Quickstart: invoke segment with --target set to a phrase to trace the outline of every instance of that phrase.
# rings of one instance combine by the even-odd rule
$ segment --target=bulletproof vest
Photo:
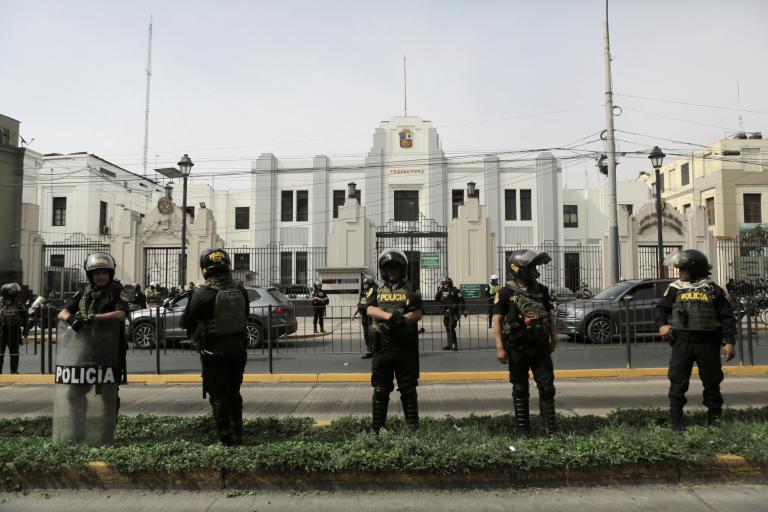
[[[446,309],[450,309],[454,314],[458,315],[458,313],[460,302],[460,298],[458,290],[453,287],[451,287],[446,290],[440,290],[440,294],[439,299],[442,306]]]
[[[410,304],[408,295],[411,289],[404,283],[400,283],[396,285],[392,285],[388,283],[384,283],[376,290],[378,307],[384,311],[390,313],[394,312],[398,308],[402,311],[406,310]],[[416,324],[403,325],[402,330],[398,331],[398,334],[415,334],[417,330]],[[384,335],[381,328],[382,321],[374,319],[372,323],[372,330],[376,333]]]
[[[544,304],[546,288],[536,283],[530,286],[527,290],[522,290],[513,279],[505,284],[512,292],[509,307],[502,326],[503,336],[523,341],[533,341],[548,336],[549,324],[548,313]]]
[[[18,307],[15,302],[14,302],[9,305],[5,305],[4,301],[0,303],[0,325],[7,326],[18,326],[20,322],[20,312]]]
[[[116,290],[122,290],[122,285],[117,281],[113,280],[109,284],[102,288],[96,288],[88,283],[82,293],[78,306],[81,314],[86,315],[103,313],[106,306],[110,304],[113,300],[114,296]]]
[[[677,294],[672,309],[670,324],[674,329],[684,331],[716,331],[722,328],[715,302],[715,288],[713,283],[705,282],[698,286],[681,288],[677,288]]]
[[[327,295],[324,291],[320,290],[318,290],[313,293],[313,298],[324,299],[328,296]],[[324,302],[321,302],[313,304],[316,307],[325,307],[325,303]]]
[[[357,307],[358,314],[363,315],[367,315],[367,302],[369,294],[375,293],[375,291],[372,287],[367,290],[363,290],[360,294],[359,301]]]
[[[214,309],[214,315],[206,321],[206,332],[209,337],[217,337],[230,336],[238,334],[246,335],[247,331],[247,318],[243,313],[246,305],[244,296],[234,281],[225,282],[208,282],[204,285],[209,288],[217,290]]]

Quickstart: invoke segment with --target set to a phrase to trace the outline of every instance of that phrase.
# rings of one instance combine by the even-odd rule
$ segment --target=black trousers
[[[522,346],[508,345],[507,350],[508,355],[509,377],[510,381],[513,385],[513,398],[528,399],[530,395],[529,388],[529,369],[532,373],[537,386],[540,400],[549,400],[555,397],[554,375],[552,359],[547,341],[542,341],[532,346]]]
[[[317,332],[318,324],[319,322],[320,330],[324,332],[324,325],[325,307],[314,307],[313,322],[314,331]]]
[[[490,304],[488,307],[488,327],[490,328],[492,327],[493,309],[494,308],[493,304]]]
[[[13,373],[18,372],[19,362],[19,349],[21,342],[21,335],[19,329],[12,330],[6,327],[0,336],[0,373],[2,373],[4,364],[5,353],[8,349],[10,356],[10,371]]]
[[[203,382],[204,390],[208,395],[217,429],[220,435],[230,435],[242,426],[242,418],[243,402],[240,392],[247,356],[246,349],[240,351],[212,354],[200,354],[203,368]]]
[[[720,390],[720,384],[723,379],[722,367],[720,357],[720,343],[692,343],[678,339],[673,346],[669,366],[668,376],[670,383],[669,394],[670,408],[683,407],[687,402],[685,395],[688,390],[693,364],[697,364],[700,378],[704,387],[703,394],[703,404],[709,408],[718,409],[722,407],[723,399]]]
[[[367,353],[373,353],[373,347],[371,341],[371,332],[370,334],[371,319],[365,314],[361,316],[361,324]]]
[[[394,389],[394,381],[396,378],[398,388],[401,394],[417,388],[419,376],[419,358],[417,350],[397,350],[385,349],[373,353],[371,383],[374,388],[382,388],[391,393]]]
[[[447,344],[450,345],[457,344],[457,338],[456,329],[458,322],[458,314],[453,314],[450,309],[445,309],[443,312],[443,323],[446,330],[447,340]]]

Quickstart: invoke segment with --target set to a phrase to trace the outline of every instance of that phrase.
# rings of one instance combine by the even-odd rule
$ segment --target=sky
[[[416,1],[403,3],[374,1],[72,1],[0,0],[0,113],[21,121],[21,134],[39,153],[91,152],[137,173],[142,170],[148,24],[152,16],[153,35],[149,169],[175,164],[184,152],[195,162],[192,179],[207,180],[217,175],[216,186],[242,188],[253,160],[264,151],[289,159],[321,154],[342,158],[364,158],[372,143],[372,135],[381,120],[403,113],[403,56],[407,56],[408,113],[434,122],[449,157],[491,152],[518,159],[524,150],[582,145],[557,155],[586,155],[585,150],[602,151],[600,132],[605,128],[603,38],[604,0],[520,1]],[[657,144],[669,154],[683,154],[738,130],[741,114],[744,130],[768,132],[768,68],[765,64],[768,53],[768,2],[762,0],[696,1],[610,1],[610,27],[617,135],[619,152],[645,152]],[[570,188],[597,185],[602,178],[590,157],[563,160],[565,184]],[[633,153],[620,158],[619,180],[633,179],[649,167],[646,155]]]

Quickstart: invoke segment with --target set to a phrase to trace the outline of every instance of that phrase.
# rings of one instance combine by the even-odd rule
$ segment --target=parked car
[[[245,286],[250,302],[250,311],[248,327],[248,348],[261,348],[267,340],[266,333],[268,326],[267,318],[270,305],[272,306],[271,317],[272,339],[296,332],[297,324],[294,306],[277,288],[270,288]],[[185,291],[172,299],[167,299],[160,307],[160,332],[158,337],[164,344],[171,340],[188,341],[185,330],[180,325],[181,317],[192,291]],[[136,311],[130,313],[129,338],[136,348],[154,348],[156,336],[157,316],[155,307]]]
[[[657,331],[654,318],[655,305],[673,279],[643,279],[622,281],[589,299],[572,301],[556,305],[557,331],[566,335],[574,341],[586,341],[594,343],[609,343],[625,336],[632,338],[653,338]]]

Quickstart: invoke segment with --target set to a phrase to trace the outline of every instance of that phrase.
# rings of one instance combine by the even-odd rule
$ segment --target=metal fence
[[[719,240],[716,247],[718,264],[716,280],[720,283],[724,284],[731,280],[754,281],[765,279],[768,274],[768,241],[762,240]]]
[[[525,249],[546,252],[552,257],[552,263],[537,267],[541,275],[539,280],[559,296],[567,296],[577,292],[582,285],[586,284],[591,291],[601,291],[603,286],[602,263],[602,250],[600,244],[590,245],[563,245],[546,243],[538,245],[529,245],[525,244],[498,246],[499,277],[504,281],[511,280],[507,263],[510,254],[516,250]]]
[[[235,247],[225,248],[232,260],[233,270],[233,279],[242,281],[244,285],[261,286],[309,286],[317,276],[317,269],[325,266],[327,251],[325,247],[294,246],[285,246],[278,244],[273,244],[266,247]]]
[[[89,238],[80,233],[76,233],[62,241],[42,245],[41,290],[37,293],[43,293],[48,299],[61,300],[70,296],[73,291],[81,287],[86,279],[83,266],[86,258],[89,254],[96,252],[110,252],[110,245]]]

